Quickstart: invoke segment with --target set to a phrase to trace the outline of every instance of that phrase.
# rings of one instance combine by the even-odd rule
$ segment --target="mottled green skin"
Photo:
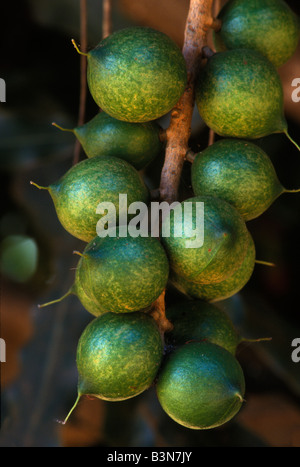
[[[231,139],[224,139],[216,142],[201,152],[197,154],[191,168],[191,173],[192,187],[196,196],[205,195],[210,195],[222,198],[234,206],[240,213],[246,221],[256,218],[266,211],[276,198],[284,192],[284,188],[279,181],[273,165],[267,154],[260,148],[256,145],[248,141]]]
[[[118,401],[131,398],[141,393],[150,387],[156,375],[162,360],[163,350],[162,340],[156,324],[152,317],[143,313],[136,312],[129,315],[120,315],[109,313],[94,319],[84,330],[78,342],[77,355],[77,365],[79,377],[78,386],[78,395],[85,394],[95,396],[103,400]]]
[[[96,317],[106,313],[106,310],[102,308],[100,303],[96,302],[98,301],[94,299],[94,297],[88,295],[85,291],[80,282],[76,281],[72,287],[72,293],[77,296],[77,297],[85,309],[87,311]]]
[[[149,237],[107,237],[103,238],[97,237],[87,245],[79,262],[76,271],[76,287],[81,287],[89,298],[99,304],[99,309],[118,313],[128,313],[144,309],[151,305],[163,291],[167,284],[169,272],[169,265],[165,251],[157,238]]]
[[[125,160],[130,163],[138,170],[143,168],[159,155],[162,150],[163,145],[160,139],[160,127],[156,122],[134,123],[121,121],[114,118],[104,112],[99,112],[96,116],[82,126],[77,127],[73,130],[88,157],[103,156],[114,156]]]
[[[196,102],[199,113],[205,123],[216,133],[221,136],[251,139],[255,139],[275,133],[281,133],[287,131],[287,123],[284,116],[282,84],[276,68],[261,53],[248,49],[235,49],[216,53],[208,59],[206,64],[200,72],[196,85]]]
[[[225,349],[210,342],[191,342],[178,348],[170,355],[162,366],[157,383],[157,397],[164,411],[177,423],[191,429],[210,429],[223,425],[234,417],[241,408],[245,389],[245,383],[243,371],[237,359]]]
[[[171,270],[185,279],[200,282],[204,284],[208,284],[222,281],[233,274],[239,267],[242,263],[247,252],[249,237],[245,222],[236,209],[224,200],[209,196],[202,196],[188,199],[183,203],[188,202],[192,203],[193,212],[192,223],[194,229],[196,229],[196,202],[204,202],[204,241],[203,245],[196,248],[187,248],[187,240],[193,238],[189,232],[183,233],[181,237],[176,236],[176,225],[180,226],[184,224],[184,214],[182,217],[183,223],[177,213],[184,210],[182,203],[175,208],[163,223],[163,227],[166,225],[170,226],[170,236],[162,237],[161,241],[168,255]]]
[[[49,190],[54,203],[59,220],[64,228],[73,236],[88,243],[97,235],[96,228],[97,223],[102,216],[96,213],[96,208],[100,202],[109,202],[113,203],[116,209],[116,219],[118,222],[119,204],[119,194],[127,194],[127,201],[128,205],[136,201],[141,201],[148,204],[149,196],[148,190],[139,174],[137,170],[127,162],[118,158],[107,156],[98,156],[93,158],[84,160],[74,166],[59,180],[55,183],[50,185]]]
[[[295,53],[299,39],[299,19],[287,4],[287,3],[281,0],[230,0],[221,10],[218,17],[222,22],[222,26],[220,31],[214,32],[214,42],[216,50],[220,51],[228,49],[247,48],[259,51],[264,55],[278,68],[282,65]]]
[[[167,307],[166,312],[166,316],[173,325],[173,329],[165,334],[165,341],[170,344],[178,346],[191,341],[208,341],[221,346],[234,355],[241,339],[232,322],[226,313],[212,304],[202,300],[185,300]]]
[[[89,89],[93,98],[100,108],[110,115],[120,120],[132,122],[144,122],[154,120],[168,113],[178,101],[184,91],[187,80],[187,74],[185,61],[180,49],[168,36],[161,32],[150,28],[142,27],[129,27],[118,31],[101,41],[98,46],[88,53],[88,65],[87,76]]]
[[[191,298],[206,300],[210,302],[215,302],[229,298],[241,291],[251,278],[255,265],[255,255],[256,257],[255,246],[252,238],[249,233],[249,238],[248,251],[242,264],[230,277],[218,283],[204,284],[188,281],[178,275],[172,273],[171,280],[176,288]]]

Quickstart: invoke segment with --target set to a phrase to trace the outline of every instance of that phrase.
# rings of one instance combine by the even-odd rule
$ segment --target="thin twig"
[[[87,89],[87,59],[86,55],[84,55],[87,51],[87,0],[80,0],[80,37],[81,51],[84,53],[80,55],[80,86],[79,107],[77,127],[83,125],[85,120],[86,103]],[[80,141],[76,139],[74,150],[73,165],[77,164],[79,160],[80,156],[81,146]]]
[[[213,14],[214,18],[218,18],[217,17],[221,8],[221,4],[220,0],[214,0],[213,5]],[[208,146],[211,146],[215,141],[215,134],[214,130],[210,129],[209,128],[209,133]],[[221,29],[221,21],[217,19],[215,19],[215,28],[214,26],[215,31],[217,31]],[[206,50],[207,54],[207,59],[210,52],[213,54],[213,51],[212,50],[208,51],[207,48],[203,48]]]
[[[112,10],[112,4],[111,0],[103,0],[102,9],[102,16],[103,14],[102,21],[102,35],[103,39],[111,34],[112,30],[112,20],[111,16]]]
[[[209,130],[208,145],[209,146],[211,146],[215,141],[215,132],[210,128]]]

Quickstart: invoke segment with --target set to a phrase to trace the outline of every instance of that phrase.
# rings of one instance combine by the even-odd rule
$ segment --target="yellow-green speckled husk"
[[[144,313],[137,312],[124,315],[109,313],[96,318],[87,325],[79,340],[77,350],[77,365],[79,377],[78,386],[78,395],[89,394],[105,400],[115,401],[129,399],[139,394],[149,388],[153,382],[161,363],[163,354],[163,345],[160,333],[154,319]]]
[[[172,273],[171,278],[170,278],[175,287],[183,293],[188,296],[195,299],[200,299],[215,302],[226,299],[241,291],[251,278],[255,265],[255,257],[256,255],[254,242],[250,233],[249,235],[249,241],[247,254],[241,266],[228,278],[218,283],[202,284],[186,280],[178,275]]]
[[[102,111],[100,112],[88,122],[81,126],[77,127],[73,130],[88,157],[103,156],[114,156],[125,160],[131,164],[139,171],[143,168],[162,152],[163,145],[160,139],[160,126],[155,122],[134,123],[121,121],[114,118]]]
[[[224,200],[211,196],[200,196],[187,199],[182,203],[177,205],[167,218],[163,221],[162,230],[168,225],[170,229],[170,236],[162,236],[161,241],[167,253],[172,273],[179,275],[187,280],[200,282],[206,284],[221,282],[234,273],[241,266],[246,254],[249,240],[248,231],[244,220],[235,208]],[[187,247],[187,243],[192,237],[190,232],[183,233],[181,237],[176,237],[176,227],[184,225],[185,215],[178,216],[178,212],[184,212],[184,203],[191,203],[192,209],[192,220],[193,228],[196,229],[197,212],[196,207],[197,202],[204,203],[204,244],[195,248]],[[198,219],[198,228],[202,222]]]
[[[97,206],[101,202],[112,202],[116,210],[116,220],[118,223],[119,205],[119,194],[127,194],[127,206],[136,201],[140,201],[147,204],[149,200],[149,192],[140,175],[136,169],[127,162],[119,158],[107,156],[98,156],[90,159],[85,159],[74,166],[57,182],[50,185],[49,190],[54,203],[58,218],[64,228],[75,237],[86,242],[90,241],[97,235],[96,228],[97,223],[102,216],[96,213]],[[127,214],[127,208],[124,207]]]
[[[132,122],[144,122],[154,120],[166,114],[172,109],[183,93],[186,85],[187,79],[186,63],[180,49],[166,34],[148,27],[129,27],[115,32],[100,42],[100,44],[88,53],[88,64],[87,77],[90,92],[98,106],[110,115],[117,119]]]
[[[90,299],[98,304],[100,310],[110,311],[117,313],[128,313],[144,309],[151,305],[159,296],[167,285],[169,270],[169,265],[165,251],[157,238],[147,237],[107,237],[103,238],[97,237],[87,245],[77,266],[75,282],[77,288],[83,289],[85,293]]]
[[[256,218],[266,211],[270,206],[285,190],[279,181],[273,165],[268,155],[258,146],[248,141],[228,138],[220,140],[208,147],[203,151],[197,154],[191,168],[191,177],[193,190],[196,196],[205,195],[210,195],[222,198],[234,206],[240,213],[246,221]]]
[[[158,400],[166,413],[179,424],[192,429],[210,429],[224,424],[234,417],[242,406],[245,389],[245,381],[243,371],[235,356],[222,347],[210,342],[191,342],[179,347],[167,357],[161,368],[156,386]]]
[[[165,333],[165,339],[166,343],[177,346],[182,345],[190,341],[209,341],[221,346],[233,354],[235,354],[238,345],[241,339],[231,320],[227,314],[216,306],[203,300],[193,300],[185,299],[166,307],[166,316],[173,326],[172,330]]]
[[[88,295],[85,291],[83,287],[77,282],[75,282],[71,289],[71,292],[75,295],[76,295],[86,311],[87,311],[94,316],[99,316],[107,312],[106,310],[102,309],[101,304],[98,303],[94,298],[94,297]]]
[[[284,115],[283,102],[283,90],[279,75],[275,67],[261,53],[248,49],[235,49],[216,53],[209,58],[206,64],[200,71],[196,85],[196,102],[200,116],[207,125],[220,136],[251,139],[256,139],[268,135],[287,131],[287,123]]]
[[[246,48],[256,50],[260,52],[278,68],[290,59],[295,52],[299,41],[299,19],[294,12],[286,2],[281,0],[230,0],[224,6],[217,17],[222,21],[222,26],[220,30],[213,33],[214,44],[217,51],[222,51],[227,49]]]

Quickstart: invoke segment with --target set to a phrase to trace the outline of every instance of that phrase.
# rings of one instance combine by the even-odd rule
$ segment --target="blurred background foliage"
[[[0,445],[9,447],[86,446],[172,447],[213,446],[300,446],[300,363],[293,363],[291,341],[300,335],[299,298],[299,266],[300,194],[284,194],[259,218],[247,223],[256,244],[258,259],[274,262],[276,267],[257,265],[250,281],[238,295],[217,304],[227,312],[243,335],[251,338],[272,337],[271,341],[242,345],[238,352],[238,358],[245,372],[246,386],[245,404],[239,414],[230,422],[216,430],[194,431],[179,426],[164,414],[156,399],[154,387],[132,400],[115,403],[83,398],[67,424],[63,426],[59,423],[66,415],[75,399],[77,379],[75,356],[78,337],[91,318],[74,296],[57,305],[39,310],[37,304],[62,296],[71,284],[78,259],[72,253],[74,249],[82,249],[84,245],[66,233],[59,223],[48,193],[30,186],[30,179],[44,186],[58,179],[71,166],[75,141],[72,134],[61,132],[51,125],[53,121],[70,128],[76,125],[78,117],[80,78],[80,60],[71,43],[71,37],[79,42],[80,20],[79,0],[21,0],[16,4],[6,1],[1,10],[0,49],[0,77],[6,81],[6,103],[0,103],[0,150],[1,204],[0,227],[1,281],[1,318],[0,337],[6,341],[6,362],[1,364],[1,422]],[[189,0],[114,0],[112,4],[112,24],[114,30],[133,24],[147,25],[164,31],[181,46]],[[300,159],[298,151],[283,135],[273,135],[257,141],[271,157],[281,181],[287,188],[300,188]],[[300,77],[300,47],[293,57],[279,70],[285,93],[285,109],[292,137],[300,144],[300,103],[294,103],[291,98],[293,78]],[[102,36],[102,0],[88,0],[88,47],[93,48]],[[208,130],[195,112],[192,130],[191,147],[196,151],[207,146]],[[163,161],[161,156],[145,170],[144,176],[151,187],[157,187]],[[188,162],[182,173],[181,197],[191,193]],[[96,114],[97,109],[88,93],[85,118],[86,122]],[[170,289],[167,295],[167,304],[179,299],[178,293]],[[289,0],[288,4],[300,15],[298,0]],[[166,126],[169,120],[167,115],[160,123]]]

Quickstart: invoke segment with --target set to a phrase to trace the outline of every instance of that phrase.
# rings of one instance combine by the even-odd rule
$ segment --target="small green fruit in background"
[[[62,128],[55,124],[54,125],[65,131],[69,131],[73,132],[81,144],[88,158],[99,156],[114,156],[127,161],[138,170],[142,169],[160,154],[163,146],[160,140],[160,134],[161,128],[156,122],[134,123],[121,121],[114,118],[104,112],[100,112],[94,117],[83,125],[70,130]]]
[[[157,397],[164,411],[177,423],[191,429],[211,429],[222,425],[232,419],[238,412],[242,406],[245,389],[245,383],[243,371],[238,361],[230,352],[218,345],[208,342],[192,342],[177,348],[174,352],[169,354],[162,367],[158,376],[157,387]]]
[[[139,201],[148,204],[149,196],[149,192],[140,175],[136,169],[126,161],[115,157],[103,156],[99,156],[89,159],[85,159],[74,166],[62,177],[57,182],[52,184],[48,187],[43,187],[35,186],[48,190],[53,200],[58,218],[65,230],[75,237],[86,242],[90,241],[97,235],[96,226],[102,215],[95,213],[99,203],[106,202],[112,203],[116,209],[116,221],[118,222],[120,212],[127,215],[127,206],[120,208],[119,203],[119,194],[127,194],[127,205]]]
[[[256,255],[254,242],[252,237],[249,233],[249,240],[247,253],[242,263],[234,273],[229,277],[220,282],[203,284],[187,280],[177,274],[173,273],[170,278],[173,284],[179,291],[192,298],[206,300],[210,302],[215,302],[226,299],[231,297],[243,289],[243,288],[249,281],[253,273],[256,261]]]
[[[180,48],[165,33],[146,27],[129,27],[115,32],[103,40],[92,50],[87,55],[88,64],[87,77],[90,92],[97,105],[106,113],[117,119],[130,122],[144,122],[154,120],[168,113],[175,105],[183,93],[187,82],[186,64]]]
[[[9,235],[3,239],[0,245],[0,270],[3,275],[12,280],[18,283],[25,283],[34,275],[37,269],[39,252],[36,241],[32,238],[25,235]]]
[[[217,51],[240,48],[246,48],[259,51],[277,67],[283,65],[295,53],[299,40],[299,19],[286,2],[281,0],[231,0],[225,4],[217,17],[223,22],[220,30],[214,33],[214,42]]]
[[[137,312],[126,315],[119,315],[112,313],[108,313],[95,319],[89,323],[83,332],[79,340],[77,349],[78,389],[78,396],[76,402],[64,422],[66,422],[82,395],[91,395],[107,401],[119,401],[128,399],[136,396],[151,387],[161,363],[163,354],[163,345],[160,333],[154,319],[144,313]]]
[[[234,206],[240,213],[246,221],[256,218],[266,211],[270,206],[282,193],[291,191],[284,188],[279,181],[273,165],[269,157],[263,150],[253,143],[244,140],[228,139],[224,139],[216,142],[196,155],[191,169],[192,187],[196,196],[205,195],[210,195],[222,198]]]
[[[162,236],[161,241],[167,253],[171,271],[187,280],[207,284],[220,282],[231,276],[241,266],[246,254],[249,240],[248,231],[244,220],[234,207],[222,199],[210,196],[201,196],[188,199],[178,205],[170,212],[170,216],[165,218],[162,223],[162,235],[165,229],[170,235]],[[191,238],[199,236],[203,225],[204,240],[202,245],[192,247]],[[202,218],[197,211],[197,206],[201,206],[203,202],[204,213]],[[191,205],[191,218],[190,220],[186,210]],[[195,229],[193,235],[190,228]],[[182,236],[177,236],[180,231]]]
[[[169,273],[169,266],[167,257],[163,247],[156,237],[133,237],[107,236],[103,238],[95,237],[80,254],[80,259],[76,269],[75,281],[70,290],[62,298],[40,305],[43,307],[60,301],[71,294],[75,294],[87,310],[96,317],[106,312],[123,313],[129,313],[148,308],[156,300],[166,287]]]
[[[166,343],[179,346],[191,341],[208,341],[221,346],[233,354],[235,354],[237,347],[241,340],[239,335],[228,315],[224,311],[209,303],[203,300],[183,300],[166,308],[166,316],[173,325],[173,329],[169,332],[165,333],[165,337]]]
[[[300,151],[299,146],[292,140],[288,133],[287,122],[284,115],[282,82],[275,67],[259,52],[248,49],[234,49],[213,54],[207,61],[206,65],[201,69],[196,84],[196,104],[200,115],[204,122],[216,133],[221,136],[250,139],[255,139],[275,133],[284,133]]]

